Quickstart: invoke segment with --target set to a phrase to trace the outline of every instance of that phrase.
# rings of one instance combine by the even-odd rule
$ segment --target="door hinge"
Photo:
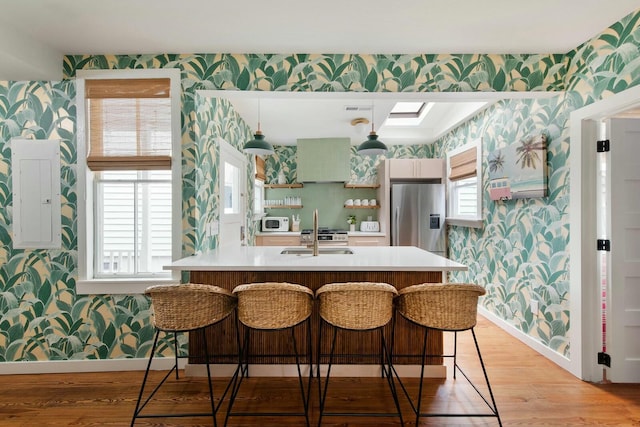
[[[611,367],[611,358],[609,354],[603,352],[599,352],[598,355],[598,364],[600,365],[604,365],[608,367]]]
[[[602,152],[609,152],[610,150],[610,140],[606,139],[607,140],[601,140],[597,141],[597,152],[601,153]]]
[[[611,244],[609,239],[597,239],[597,251],[610,251],[611,249]]]

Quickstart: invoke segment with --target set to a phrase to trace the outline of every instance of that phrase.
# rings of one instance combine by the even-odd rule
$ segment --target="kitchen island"
[[[396,247],[383,246],[371,247],[324,246],[320,245],[320,256],[313,256],[310,249],[303,247],[251,246],[225,247],[207,253],[181,258],[164,269],[189,271],[191,283],[201,283],[214,285],[231,290],[236,286],[245,283],[272,282],[287,282],[300,284],[315,290],[327,283],[368,281],[389,283],[399,289],[415,284],[442,282],[443,272],[466,270],[466,266],[415,247],[404,246]],[[394,338],[394,363],[412,365],[417,364],[422,340],[422,330],[404,319],[398,318]],[[249,354],[270,354],[274,356],[257,359],[250,362],[272,364],[291,363],[289,359],[276,355],[291,353],[286,335],[263,332],[252,335]],[[233,363],[235,354],[236,340],[234,320],[229,318],[209,330],[208,340],[211,354],[216,354],[214,361],[218,363]],[[351,354],[339,362],[347,365],[376,363],[357,354],[371,354],[378,351],[377,342],[366,334],[345,332],[338,343],[342,352]],[[433,354],[442,354],[442,337],[440,333],[430,333],[428,341],[428,353]],[[202,340],[193,333],[190,337],[190,354],[202,354]],[[319,323],[319,316],[315,311],[311,322],[314,335]],[[302,349],[305,342],[304,331],[300,329],[298,339]],[[442,365],[441,359],[430,359],[429,364]],[[322,341],[322,352],[326,354],[329,342]],[[191,358],[189,363],[200,363],[196,358]]]

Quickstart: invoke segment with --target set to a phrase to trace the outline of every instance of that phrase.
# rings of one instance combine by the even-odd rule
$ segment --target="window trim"
[[[90,213],[94,202],[93,198],[92,183],[86,160],[87,148],[86,134],[85,89],[85,79],[106,79],[170,78],[172,122],[172,223],[172,259],[176,260],[182,257],[182,190],[181,129],[181,89],[180,70],[176,68],[129,70],[78,70],[76,80],[77,124],[78,192],[78,266],[78,279],[76,285],[76,294],[141,294],[149,285],[180,283],[181,271],[171,270],[170,277],[152,278],[95,279],[93,272],[93,218]]]
[[[265,171],[265,164],[263,159],[257,155],[253,157],[254,178],[253,182],[254,188],[254,197],[251,202],[252,210],[252,217],[253,221],[257,221],[266,215],[264,207],[265,184],[266,180]],[[260,203],[256,203],[257,196],[260,196]],[[260,161],[263,165],[259,166]]]
[[[481,228],[483,224],[482,212],[483,200],[482,165],[482,139],[478,138],[464,145],[451,150],[446,153],[446,175],[447,191],[448,195],[447,200],[447,215],[446,220],[449,225],[462,226],[477,228]],[[452,214],[454,201],[453,192],[453,182],[449,178],[451,170],[450,161],[453,156],[475,147],[476,151],[476,168],[477,188],[477,216],[455,216]]]

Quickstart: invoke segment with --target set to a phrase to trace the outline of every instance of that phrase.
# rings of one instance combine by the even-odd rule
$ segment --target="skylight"
[[[428,112],[433,107],[433,103],[417,102],[397,102],[390,112],[385,122],[385,125],[390,126],[418,126],[422,121]]]
[[[397,102],[390,112],[390,117],[418,117],[425,105],[425,102]]]

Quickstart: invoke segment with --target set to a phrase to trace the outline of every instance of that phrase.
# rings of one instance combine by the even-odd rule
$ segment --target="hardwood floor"
[[[476,331],[504,426],[640,426],[640,385],[601,385],[582,382],[517,341],[484,319],[480,319]],[[143,372],[109,372],[72,374],[0,376],[0,426],[129,426]],[[378,378],[331,378],[327,407],[328,411],[352,410],[393,411],[385,381]],[[244,383],[234,411],[299,410],[299,399],[296,379],[251,378]],[[160,411],[206,411],[209,406],[206,383],[201,377],[169,382],[160,392],[153,409]],[[424,410],[468,411],[481,408],[459,375],[457,380],[429,380],[423,402]],[[304,420],[300,417],[233,417],[228,426],[304,426]],[[326,417],[322,426],[400,426],[397,418],[364,418]],[[496,418],[421,418],[420,426],[498,426]],[[139,419],[135,426],[204,426],[213,424],[211,418]],[[458,341],[462,367],[476,380],[478,372],[473,362],[470,334],[464,332]],[[312,425],[318,421],[317,385],[314,381],[311,408]],[[407,426],[416,426],[404,397],[401,401]],[[416,392],[416,380],[405,380],[410,392]],[[219,426],[224,425],[224,404],[218,416]],[[214,385],[218,391],[226,383],[222,380],[215,380]],[[162,374],[155,372],[152,377],[157,380]]]

